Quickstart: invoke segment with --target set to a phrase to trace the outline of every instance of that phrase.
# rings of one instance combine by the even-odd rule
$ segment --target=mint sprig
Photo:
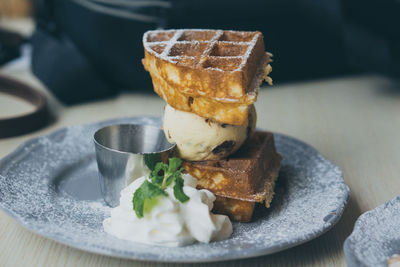
[[[155,185],[146,180],[147,181],[144,181],[142,185],[135,191],[133,199],[133,207],[138,217],[139,218],[143,217],[145,202],[151,200],[152,200],[162,195],[166,196],[168,194]]]
[[[168,196],[165,189],[173,183],[174,183],[173,190],[175,198],[182,203],[186,202],[190,198],[183,192],[184,181],[182,177],[182,173],[183,169],[179,168],[181,164],[181,159],[177,158],[169,158],[169,164],[158,162],[152,166],[151,172],[149,176],[149,180],[145,180],[139,188],[135,192],[133,196],[133,207],[136,214],[138,218],[142,218],[146,207],[146,212],[150,212],[153,207],[152,203],[158,203],[154,200],[161,196]]]
[[[184,180],[183,179],[181,176],[175,178],[175,184],[173,188],[174,195],[176,199],[183,203],[190,199],[189,198],[183,191]]]

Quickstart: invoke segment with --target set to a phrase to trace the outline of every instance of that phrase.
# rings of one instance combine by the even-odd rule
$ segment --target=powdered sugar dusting
[[[362,266],[369,267],[387,267],[387,262],[395,253],[400,254],[400,233],[399,229],[400,225],[400,196],[397,197],[372,210],[361,215],[358,219],[351,235],[346,239],[344,247],[347,262],[350,267]]]
[[[178,63],[189,66],[204,66],[208,58],[213,57],[212,52],[218,46],[225,46],[230,45],[231,48],[225,48],[225,49],[234,53],[236,48],[242,46],[246,46],[246,51],[244,54],[230,55],[218,55],[219,58],[231,58],[233,57],[241,59],[240,63],[234,68],[228,71],[233,72],[242,71],[246,64],[255,46],[257,41],[260,37],[261,33],[257,32],[247,32],[229,31],[215,30],[193,29],[186,29],[184,30],[158,30],[146,32],[143,37],[143,45],[147,51],[163,60],[173,63]],[[182,56],[188,56],[184,53],[188,50],[185,47],[195,46],[197,44],[206,44],[205,49],[199,49],[199,53],[194,61],[189,63],[176,56],[171,55],[171,49],[179,45],[183,45],[182,52]],[[227,71],[217,66],[205,67],[209,70],[222,72],[220,71]],[[158,47],[162,46],[161,52],[153,49],[156,45]],[[190,36],[188,39],[185,39],[185,35]]]
[[[182,35],[183,31],[181,30],[177,30],[174,35],[171,39],[167,41],[166,46],[166,47],[162,53],[160,55],[161,58],[168,60],[168,56],[173,45],[177,42],[178,38]]]
[[[208,244],[199,244],[178,248],[150,246],[117,239],[105,233],[102,227],[102,219],[109,216],[110,208],[100,199],[80,200],[62,189],[59,185],[65,180],[83,179],[97,176],[94,147],[92,139],[93,133],[102,126],[118,123],[134,123],[160,125],[160,119],[152,117],[136,117],[65,128],[46,136],[28,141],[7,157],[0,161],[0,206],[25,227],[37,233],[70,246],[98,253],[126,258],[156,261],[190,262],[211,261],[248,257],[273,253],[309,240],[323,233],[335,224],[341,216],[348,197],[348,187],[344,184],[341,171],[308,145],[287,136],[275,134],[277,148],[284,156],[274,199],[270,209],[260,209],[251,223],[234,223],[234,233],[230,239]]]
[[[252,52],[254,47],[256,44],[256,42],[259,37],[260,33],[256,33],[251,41],[248,45],[248,47],[245,54],[244,53],[243,59],[238,69],[239,70],[243,69],[246,64],[246,63]]]

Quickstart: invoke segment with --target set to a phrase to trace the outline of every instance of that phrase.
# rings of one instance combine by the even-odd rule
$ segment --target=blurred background
[[[164,1],[140,0],[0,0],[0,22],[8,19],[23,18],[32,21],[32,31],[24,36],[16,35],[3,29],[0,35],[0,63],[4,64],[23,55],[28,56],[31,61],[33,74],[63,103],[68,105],[111,96],[121,91],[131,90],[152,92],[150,77],[142,67],[141,60],[143,56],[142,35],[147,30],[159,28],[210,28],[244,30],[258,30],[263,32],[267,50],[274,54],[273,72],[272,76],[276,84],[294,81],[327,77],[363,72],[376,72],[396,78],[400,73],[400,2],[396,0],[350,0],[346,1],[334,0],[211,0],[194,1],[178,0]]]

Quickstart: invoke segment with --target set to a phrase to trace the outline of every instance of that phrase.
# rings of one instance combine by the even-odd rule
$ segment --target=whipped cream
[[[103,225],[105,232],[122,239],[149,244],[154,244],[166,246],[182,246],[191,244],[197,241],[207,243],[211,241],[217,241],[227,239],[232,233],[232,225],[228,217],[224,215],[218,215],[211,212],[215,198],[214,194],[207,190],[196,190],[197,180],[188,174],[183,174],[184,184],[183,191],[190,199],[184,203],[179,202],[174,196],[172,186],[166,189],[168,196],[160,196],[157,203],[150,212],[144,214],[143,218],[139,219],[134,211],[132,201],[134,192],[138,189],[148,176],[143,176],[137,179],[121,191],[120,204],[119,206],[111,210],[111,217],[104,220]]]

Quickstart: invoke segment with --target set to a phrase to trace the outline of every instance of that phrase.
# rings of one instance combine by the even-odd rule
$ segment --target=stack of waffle
[[[154,91],[168,103],[164,117],[164,130],[169,140],[177,143],[177,152],[184,160],[183,165],[186,171],[199,180],[199,187],[212,191],[217,197],[214,207],[215,212],[228,215],[231,219],[244,222],[250,221],[256,202],[263,203],[268,208],[273,195],[275,181],[280,167],[281,155],[276,152],[272,133],[255,131],[256,114],[253,104],[256,100],[260,84],[264,80],[271,84],[271,80],[268,76],[272,69],[270,65],[272,55],[264,52],[263,35],[259,32],[245,32],[214,30],[166,30],[145,32],[143,39],[145,49],[144,68],[151,73]]]

